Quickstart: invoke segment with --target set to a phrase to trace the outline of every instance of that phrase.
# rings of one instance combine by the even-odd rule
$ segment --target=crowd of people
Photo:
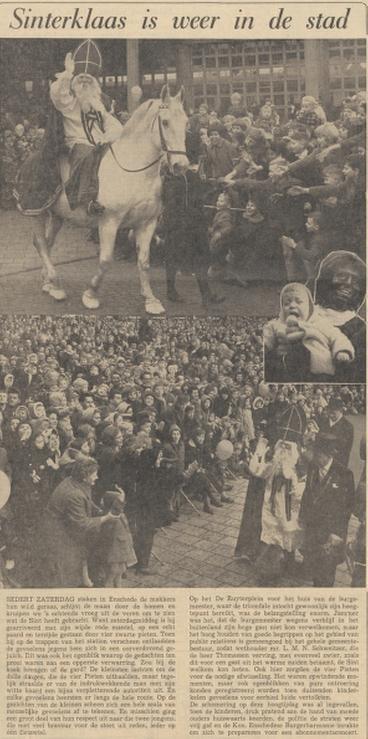
[[[256,280],[305,281],[315,277],[318,264],[330,251],[348,248],[364,258],[365,250],[365,94],[359,93],[344,101],[334,120],[327,120],[326,114],[317,100],[310,96],[303,97],[300,106],[287,121],[281,122],[271,102],[266,100],[255,117],[247,111],[239,94],[234,93],[229,111],[221,118],[204,105],[189,120],[187,148],[191,159],[197,161],[200,175],[203,181],[217,185],[211,202],[215,209],[210,232],[211,268],[213,273],[241,284]]]
[[[24,95],[21,99],[3,99],[0,114],[0,147],[1,163],[0,186],[0,209],[10,209],[15,207],[13,192],[18,171],[29,155],[38,150],[41,145],[44,136],[47,117],[43,107],[29,101],[25,106]]]
[[[326,114],[317,100],[306,95],[289,115],[288,120],[281,121],[269,99],[248,111],[239,93],[233,93],[228,111],[220,116],[203,104],[188,116],[186,147],[192,170],[197,173],[202,186],[195,193],[205,208],[199,215],[206,228],[212,277],[244,286],[257,281],[306,281],[314,277],[319,263],[331,250],[348,248],[364,258],[365,248],[365,94],[360,92],[344,100],[339,109],[334,110],[334,120],[327,120]],[[17,172],[27,156],[40,145],[46,121],[46,113],[31,113],[29,118],[5,112],[2,117],[0,146],[2,155],[1,194],[2,207],[15,206],[12,194]],[[165,208],[175,210],[171,217],[179,223],[182,216],[179,196],[169,194]],[[123,125],[130,119],[126,111],[117,111],[114,101],[109,102],[110,109]],[[176,189],[171,178],[168,189]]]
[[[286,444],[290,427],[297,436],[298,453],[307,449],[298,466],[298,483],[304,480],[314,441],[328,430],[334,402],[341,413],[358,414],[365,412],[365,386],[303,385],[266,385],[263,380],[262,333],[264,319],[226,318],[150,320],[73,316],[55,317],[3,316],[0,331],[0,468],[11,480],[11,497],[0,511],[2,572],[4,585],[41,586],[118,586],[130,565],[143,575],[148,572],[155,531],[179,519],[182,501],[194,499],[206,515],[215,515],[217,507],[232,505],[227,475],[248,478],[250,490],[258,474],[253,455],[267,461],[281,440]],[[347,465],[352,442],[345,430],[336,439],[340,462]],[[249,511],[251,493],[244,516],[253,533],[260,524]],[[298,429],[285,413],[301,418]],[[244,529],[237,554],[243,557]]]

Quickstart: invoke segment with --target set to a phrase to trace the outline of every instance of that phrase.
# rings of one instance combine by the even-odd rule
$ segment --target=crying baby
[[[319,375],[334,376],[336,363],[354,361],[354,349],[352,344],[339,328],[335,327],[330,321],[320,314],[318,307],[314,305],[311,294],[307,287],[300,283],[289,283],[282,290],[280,294],[280,310],[279,317],[268,322],[264,328],[264,341],[265,349],[269,351],[277,350],[278,354],[286,353],[291,345],[301,342],[310,353],[310,363],[309,372],[313,375]]]

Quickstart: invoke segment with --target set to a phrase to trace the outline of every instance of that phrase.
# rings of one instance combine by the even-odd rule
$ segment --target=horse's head
[[[157,117],[157,133],[159,137],[159,145],[162,151],[166,153],[169,166],[172,170],[176,167],[186,170],[188,166],[188,161],[185,144],[187,120],[183,105],[184,95],[184,88],[182,87],[177,95],[172,97],[168,86],[164,85],[161,92],[160,99],[160,104]]]

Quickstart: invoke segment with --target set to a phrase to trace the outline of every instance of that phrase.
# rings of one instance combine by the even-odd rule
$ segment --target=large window
[[[195,108],[202,101],[222,112],[227,108],[231,93],[240,91],[247,106],[261,105],[267,98],[272,101],[281,116],[287,115],[288,105],[298,102],[305,93],[305,71],[304,42],[300,40],[274,41],[263,40],[225,43],[194,43],[192,55],[193,72],[195,79],[194,98]],[[347,96],[366,88],[366,45],[363,39],[359,40],[328,41],[330,64],[330,84],[331,102],[337,105]],[[227,85],[223,84],[225,78]]]
[[[259,41],[236,42],[225,44],[194,44],[192,58],[193,70],[196,77],[196,88],[193,93],[196,107],[203,101],[222,112],[227,108],[231,92],[241,92],[248,108],[261,103],[270,98],[281,115],[286,113],[291,90],[299,98],[304,92],[304,76],[303,71],[304,49],[303,42],[294,40],[284,42],[263,40]],[[229,84],[223,86],[223,74],[227,67]],[[198,75],[201,75],[203,88],[199,89]]]
[[[351,95],[358,90],[366,90],[366,43],[365,39],[358,40],[328,41],[330,64],[330,85],[334,104],[337,105],[346,97]]]

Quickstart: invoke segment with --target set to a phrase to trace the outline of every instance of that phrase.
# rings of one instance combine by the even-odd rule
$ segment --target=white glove
[[[71,78],[73,76],[75,67],[74,61],[71,52],[67,52],[64,63],[65,70]]]

